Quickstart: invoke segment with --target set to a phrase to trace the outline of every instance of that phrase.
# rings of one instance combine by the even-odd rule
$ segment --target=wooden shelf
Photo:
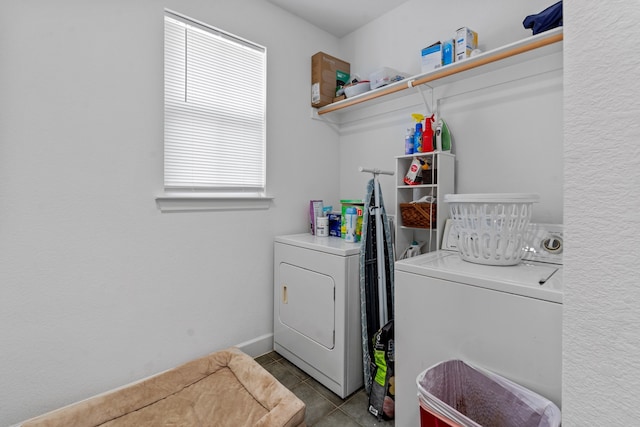
[[[562,51],[563,29],[560,27],[504,46],[467,59],[463,61],[454,63],[429,72],[417,75],[365,93],[357,96],[333,103],[318,109],[316,114],[323,115],[352,107],[375,100],[386,100],[401,96],[411,95],[415,91],[407,90],[419,86],[434,87],[464,79],[503,67]]]

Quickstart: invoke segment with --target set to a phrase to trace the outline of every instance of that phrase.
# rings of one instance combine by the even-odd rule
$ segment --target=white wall
[[[562,54],[558,54],[549,60],[533,62],[497,71],[491,77],[481,76],[465,82],[447,85],[434,91],[433,99],[439,99],[438,110],[451,129],[456,160],[456,193],[538,193],[542,201],[534,207],[534,222],[562,223],[563,111]],[[539,12],[548,6],[548,0],[524,1],[457,2],[453,7],[439,2],[436,19],[425,19],[430,16],[424,2],[411,0],[342,39],[340,47],[344,59],[350,61],[352,72],[364,77],[385,65],[412,75],[421,73],[420,50],[436,41],[453,37],[457,28],[467,26],[478,32],[480,49],[487,51],[531,36],[531,30],[523,28],[522,23],[525,16]],[[342,127],[340,177],[341,196],[352,196],[363,188],[369,176],[358,173],[358,165],[395,170],[394,156],[404,154],[404,137],[406,128],[413,127],[412,113],[428,113],[421,96],[418,92],[414,95],[384,105],[343,114],[341,119],[349,124]],[[394,214],[394,178],[380,177],[388,213]],[[540,75],[522,80],[518,71],[523,68],[540,69]],[[424,96],[432,103],[432,93],[425,89]]]
[[[637,305],[640,300],[640,245],[637,238],[640,233],[640,199],[637,195],[640,184],[640,81],[637,77],[640,54],[619,41],[619,34],[626,40],[637,40],[640,34],[637,23],[640,19],[640,10],[635,2],[616,1],[603,3],[565,0],[565,220],[567,236],[565,262],[563,411],[567,426],[639,425],[640,365],[637,358],[640,353],[640,310]]]
[[[165,369],[220,348],[255,341],[255,349],[272,349],[273,235],[306,231],[309,198],[338,199],[337,138],[326,126],[309,120],[310,57],[319,50],[335,54],[338,43],[333,37],[262,0],[243,0],[235,2],[128,0],[98,2],[29,0],[3,3],[0,20],[0,289],[0,425],[7,425]],[[162,186],[163,95],[163,7],[170,8],[268,47],[268,191],[276,197],[271,209],[245,212],[160,213],[154,201]],[[312,154],[312,146],[325,148]]]
[[[640,246],[636,240],[640,230],[640,199],[635,195],[640,187],[639,111],[640,83],[636,77],[640,54],[619,41],[638,39],[640,9],[623,1],[602,3],[565,0],[564,5],[565,24],[563,88],[557,88],[558,75],[553,74],[544,82],[549,90],[531,94],[535,105],[542,108],[538,113],[522,105],[517,106],[531,113],[552,118],[552,123],[540,119],[510,124],[536,136],[523,154],[552,175],[541,188],[552,200],[540,216],[565,224],[565,287],[563,333],[563,426],[637,425],[640,415],[637,400],[640,390],[639,338],[640,312],[637,307],[640,295],[637,279],[640,275]],[[458,3],[448,11],[445,3],[439,2],[438,19],[420,27],[419,21],[426,21],[423,2],[411,1],[341,40],[342,55],[362,74],[383,65],[414,73],[419,73],[419,63],[409,61],[422,46],[462,24],[478,30],[484,50],[530,35],[521,26],[521,17],[541,10],[553,2],[507,2],[495,0],[491,2],[465,2],[466,12]],[[415,99],[402,103],[394,117],[371,122],[357,121],[341,138],[342,159],[353,159],[341,163],[341,194],[353,192],[364,185],[365,178],[354,172],[359,162],[371,167],[393,168],[392,156],[402,153],[403,115],[421,100]],[[453,136],[458,135],[458,157],[468,156],[464,148],[473,148],[459,132],[468,132],[461,127],[452,125]],[[475,191],[479,189],[464,175],[458,175],[458,187]],[[383,186],[388,208],[393,202],[393,186]],[[504,112],[517,101],[512,99],[498,106]],[[538,134],[547,130],[551,140]],[[509,151],[508,160],[519,153]],[[519,164],[529,170],[532,164]]]
[[[451,5],[446,2],[426,2],[418,0],[408,0],[407,2],[367,25],[341,39],[341,48],[352,64],[352,70],[360,73],[364,76],[382,66],[389,66],[413,75],[421,72],[420,53],[421,49],[437,41],[454,37],[457,29],[464,25],[479,33],[479,49],[487,50],[495,48],[531,35],[531,30],[523,29],[522,22],[525,16],[539,12],[551,3],[547,0],[517,1],[491,0],[480,2],[472,0],[460,0]]]
[[[394,127],[383,129],[390,142],[370,141],[363,151],[356,143],[337,145],[338,137],[325,124],[308,120],[309,56],[320,50],[345,58],[361,33],[354,33],[338,43],[335,39],[262,1],[208,2],[194,0],[166,2],[147,0],[102,2],[30,0],[4,3],[0,21],[0,331],[0,425],[5,425],[161,370],[200,354],[271,334],[272,235],[302,231],[306,226],[306,203],[309,198],[332,200],[352,196],[365,186],[345,176],[338,183],[337,164],[345,154],[363,157],[340,166],[340,174],[360,164],[392,168],[392,157],[403,150]],[[602,3],[565,0],[564,101],[564,213],[567,236],[565,258],[564,379],[563,407],[564,425],[635,425],[640,417],[636,403],[640,390],[640,374],[637,362],[640,288],[633,279],[640,276],[637,245],[639,199],[633,195],[640,184],[637,117],[640,83],[632,78],[637,73],[638,55],[623,49],[619,34],[637,38],[638,11],[621,1]],[[153,203],[162,177],[162,7],[170,7],[269,47],[268,177],[270,190],[277,197],[271,210],[239,213],[160,214]],[[488,45],[498,46],[527,35],[518,20],[530,10],[539,11],[550,2],[492,2],[493,7],[467,0],[464,23],[451,17],[422,24],[423,37],[415,39],[405,28],[427,20],[423,5],[411,0],[412,9],[399,8],[377,22],[375,48],[351,60],[366,70],[385,64],[417,74],[419,65],[409,60],[427,40],[461,24],[475,28]],[[487,18],[486,9],[519,19],[491,26],[495,18]],[[259,24],[245,18],[247,10],[263,19]],[[388,206],[393,203],[392,190],[385,190]],[[404,122],[394,124],[403,134]]]

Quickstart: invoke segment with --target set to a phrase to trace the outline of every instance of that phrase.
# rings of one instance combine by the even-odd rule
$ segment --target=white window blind
[[[243,39],[172,13],[165,12],[165,112],[164,181],[165,189],[222,193],[238,193],[265,194],[266,120],[266,49]]]

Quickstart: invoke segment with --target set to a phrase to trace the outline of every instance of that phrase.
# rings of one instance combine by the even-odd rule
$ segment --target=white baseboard
[[[269,333],[255,338],[251,340],[235,345],[237,347],[245,353],[252,357],[256,357],[273,351],[273,333]]]

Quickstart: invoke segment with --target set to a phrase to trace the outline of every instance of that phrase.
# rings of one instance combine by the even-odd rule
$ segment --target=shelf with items
[[[512,65],[549,55],[562,51],[563,29],[559,27],[506,45],[483,53],[459,62],[455,62],[432,71],[414,76],[367,92],[317,109],[317,115],[321,116],[345,110],[352,110],[360,106],[367,106],[414,94],[414,90],[407,89],[426,87],[433,88],[465,79]],[[531,68],[530,73],[534,74],[538,71]]]
[[[454,182],[455,156],[449,152],[433,152],[396,156],[396,219],[395,223],[396,247],[396,253],[399,257],[414,241],[422,245],[422,253],[435,250],[439,247],[448,213],[448,206],[444,201],[444,195],[454,193]],[[423,184],[409,185],[403,181],[412,163],[415,158],[422,158],[429,166],[428,170],[423,170]],[[423,203],[412,203],[425,198],[435,198],[435,204]],[[430,214],[435,214],[435,220],[429,221]],[[410,221],[409,225],[405,221]],[[405,214],[403,218],[403,209]]]

